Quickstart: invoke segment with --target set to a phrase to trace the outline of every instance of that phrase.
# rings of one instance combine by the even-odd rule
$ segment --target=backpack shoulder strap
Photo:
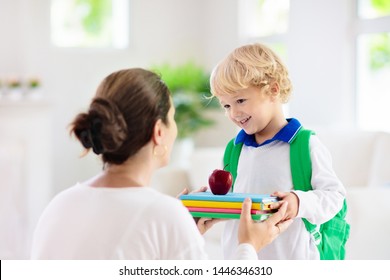
[[[224,166],[226,166],[225,169],[231,173],[233,177],[233,183],[231,191],[233,191],[234,185],[235,180],[237,176],[237,170],[239,158],[242,148],[243,144],[241,143],[235,144],[235,138],[233,138],[227,145],[225,149],[223,160]]]
[[[311,182],[312,170],[311,160],[310,153],[310,136],[315,133],[310,130],[305,129],[301,128],[296,135],[292,140],[290,147],[290,165],[292,176],[293,185],[295,190],[308,191],[312,190]],[[310,222],[303,218],[303,221],[307,230],[308,230],[317,246],[320,244],[322,237],[318,226],[310,223]]]
[[[290,146],[290,162],[294,189],[297,190],[307,191],[312,190],[311,182],[312,168],[310,154],[310,146],[309,142],[310,140],[310,136],[315,133],[311,130],[303,129],[303,128],[298,131],[296,135],[292,140]]]

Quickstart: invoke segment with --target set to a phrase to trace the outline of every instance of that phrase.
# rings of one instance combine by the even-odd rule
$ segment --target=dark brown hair
[[[70,133],[75,135],[86,149],[93,149],[94,153],[102,155],[103,162],[121,164],[134,154],[147,143],[151,140],[154,126],[157,120],[161,119],[164,123],[168,125],[168,112],[171,106],[170,99],[170,92],[165,84],[158,75],[150,71],[138,68],[119,70],[111,74],[102,81],[97,90],[96,94],[91,103],[88,112],[78,114],[71,124]]]

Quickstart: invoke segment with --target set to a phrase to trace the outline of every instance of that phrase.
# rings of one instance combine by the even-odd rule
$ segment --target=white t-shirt
[[[320,259],[319,252],[309,233],[306,229],[301,217],[305,218],[313,224],[321,224],[331,219],[342,207],[345,196],[345,188],[335,174],[332,167],[332,162],[330,154],[326,148],[320,141],[316,135],[312,135],[310,139],[310,152],[312,164],[312,176],[311,183],[314,190],[309,192],[295,191],[299,199],[299,212],[291,226],[270,244],[261,250],[258,254],[258,259],[280,259],[284,260],[295,259]],[[280,141],[274,141],[268,144],[258,147],[243,146],[239,160],[237,172],[237,177],[234,188],[234,192],[270,194],[276,191],[289,192],[293,190],[293,186],[290,165],[290,144]],[[238,227],[237,221],[231,220],[226,223],[222,239],[223,252],[226,259],[234,258],[234,252],[238,244],[236,239]]]
[[[179,200],[147,187],[105,188],[98,188],[80,184],[76,185],[58,194],[50,203],[40,218],[34,235],[31,259],[142,259],[146,260],[163,259],[203,259],[207,258],[204,247],[204,241],[188,211]],[[257,258],[254,248],[247,244],[242,244],[238,250],[241,258]]]

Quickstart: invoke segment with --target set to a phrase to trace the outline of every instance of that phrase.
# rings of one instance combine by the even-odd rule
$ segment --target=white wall
[[[335,0],[318,1],[304,0],[295,0],[291,2],[290,17],[290,30],[288,44],[288,64],[291,74],[294,89],[289,109],[291,115],[297,117],[305,124],[317,126],[334,126],[343,127],[353,125],[355,117],[353,88],[354,70],[354,55],[353,40],[354,32],[353,25],[355,12],[352,0],[343,1]]]
[[[193,58],[209,69],[240,43],[238,33],[237,0],[147,0],[131,0],[131,45],[129,49],[119,51],[105,50],[84,50],[58,49],[50,45],[49,14],[50,0],[0,0],[0,32],[1,36],[0,51],[0,77],[12,73],[24,75],[32,73],[42,77],[46,96],[53,108],[51,135],[52,146],[53,194],[91,175],[100,168],[100,163],[95,157],[89,156],[83,159],[78,159],[81,149],[77,142],[69,138],[66,128],[74,115],[86,107],[98,84],[108,73],[121,68],[138,66],[143,67],[167,61],[178,63]],[[352,125],[354,100],[351,90],[351,76],[347,71],[351,66],[351,53],[349,44],[351,17],[352,10],[349,4],[352,0],[343,1],[331,0],[293,0],[291,4],[291,26],[289,36],[289,65],[294,85],[294,93],[289,110],[290,114],[299,118],[306,124],[326,126],[338,124]],[[200,146],[214,146],[226,140],[212,142],[202,137],[197,141]],[[221,120],[221,131],[234,131],[229,122]],[[230,138],[230,132],[223,137]]]

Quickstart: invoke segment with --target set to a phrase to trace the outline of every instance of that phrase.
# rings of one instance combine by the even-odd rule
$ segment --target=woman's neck
[[[113,188],[130,187],[136,187],[149,186],[153,172],[150,162],[147,160],[140,161],[136,159],[130,159],[122,164],[118,165],[106,163],[102,172],[96,176],[85,183],[91,186],[98,187],[109,187]]]

